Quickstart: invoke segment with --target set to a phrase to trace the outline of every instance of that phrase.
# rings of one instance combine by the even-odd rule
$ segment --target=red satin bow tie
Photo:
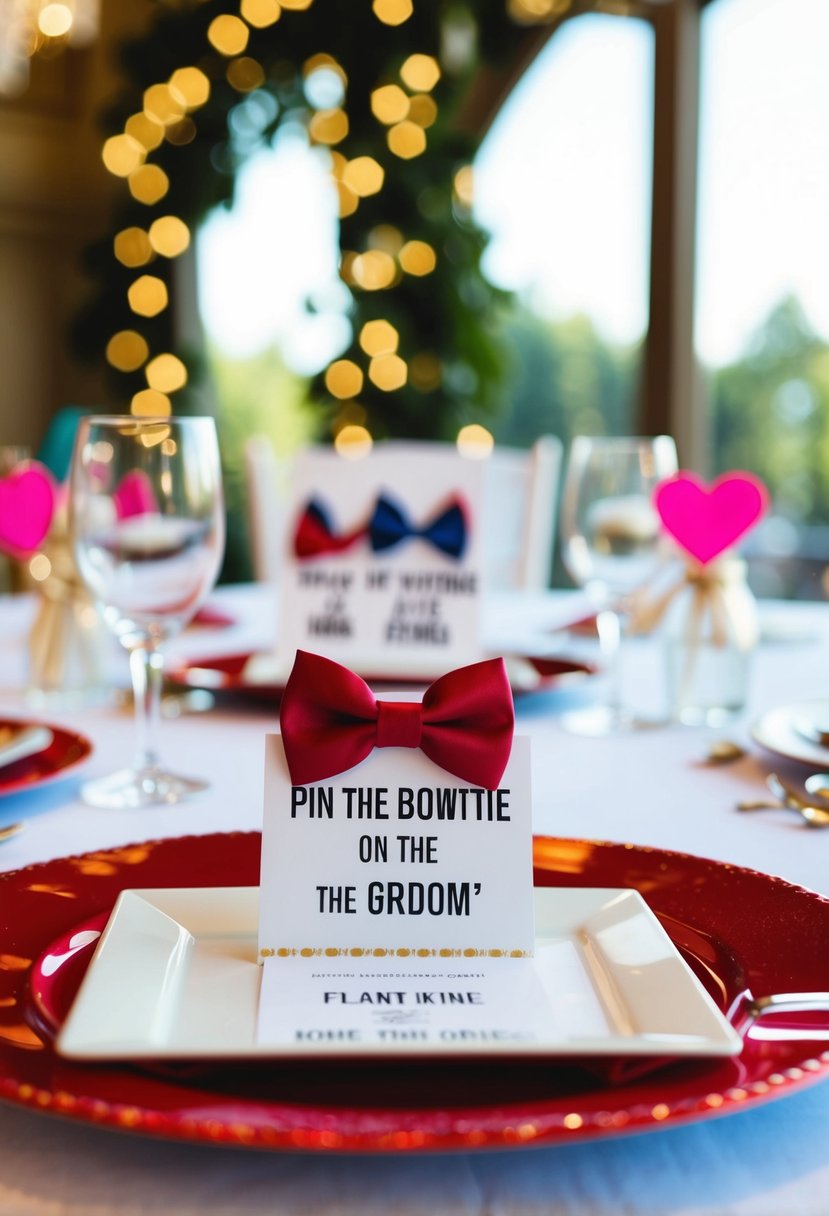
[[[498,658],[476,663],[448,673],[429,686],[421,702],[377,701],[366,683],[349,669],[324,657],[299,650],[283,695],[279,712],[282,738],[292,784],[302,785],[332,777],[351,768],[367,757],[375,747],[416,747],[440,767],[471,784],[489,789],[497,788],[511,753],[514,719],[512,695],[503,659]]]

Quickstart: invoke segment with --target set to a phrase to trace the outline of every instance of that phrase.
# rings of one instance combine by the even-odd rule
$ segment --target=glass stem
[[[133,688],[136,735],[135,769],[140,772],[157,768],[159,759],[156,744],[160,714],[160,701],[163,665],[163,657],[151,644],[132,648],[129,654],[130,670]]]
[[[597,612],[596,624],[601,652],[605,663],[606,681],[606,704],[613,717],[620,715],[622,707],[621,654],[621,620],[618,611],[607,608]]]

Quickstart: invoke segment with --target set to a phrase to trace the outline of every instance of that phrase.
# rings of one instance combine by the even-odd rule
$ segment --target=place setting
[[[261,768],[242,788],[264,788],[262,830],[155,837],[47,861],[0,876],[6,921],[0,965],[0,1095],[72,1119],[165,1138],[306,1151],[421,1152],[553,1144],[703,1120],[797,1090],[825,1075],[829,1061],[829,965],[824,954],[829,906],[820,896],[764,873],[665,849],[541,834],[534,827],[550,791],[534,774],[546,759],[515,713],[517,694],[507,659],[481,654],[473,501],[481,467],[452,452],[382,451],[359,471],[331,453],[308,453],[302,502],[322,483],[333,502],[358,484],[373,521],[336,538],[334,549],[286,565],[277,636],[293,655],[272,722],[247,727],[262,739]],[[70,485],[78,569],[130,659],[138,734],[136,766],[83,784],[82,801],[107,815],[185,804],[196,832],[208,781],[162,766],[155,741],[164,643],[185,627],[213,586],[221,554],[221,489],[214,429],[207,419],[140,420],[115,417],[85,420],[78,431]],[[415,518],[433,518],[421,534],[401,533],[401,511],[381,507],[380,522],[396,540],[376,550],[365,544],[377,512],[377,483],[393,483]],[[62,744],[53,728],[9,729],[10,771]],[[654,481],[652,502],[673,486],[707,504],[718,494],[685,472]],[[716,616],[720,583],[709,574],[694,619],[701,638],[707,612]],[[314,543],[329,545],[331,525],[311,511]],[[695,553],[698,572],[724,550]],[[193,731],[208,726],[216,709],[194,720]],[[396,689],[376,678],[398,668]],[[602,505],[602,535],[612,515]],[[425,485],[422,457],[434,473]]]

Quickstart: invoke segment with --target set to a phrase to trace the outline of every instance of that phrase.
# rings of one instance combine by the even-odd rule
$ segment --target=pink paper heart
[[[51,476],[45,467],[32,462],[16,469],[7,477],[0,480],[0,549],[16,558],[26,557],[36,550],[48,534],[55,508],[55,486]]]
[[[665,529],[683,549],[704,566],[732,545],[758,521],[767,506],[768,497],[763,483],[749,473],[730,473],[719,478],[709,487],[692,473],[680,472],[673,478],[660,484],[655,491],[655,506]]]

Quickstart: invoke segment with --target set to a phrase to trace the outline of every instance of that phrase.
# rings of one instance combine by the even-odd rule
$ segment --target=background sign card
[[[281,664],[289,668],[297,649],[310,649],[374,675],[432,675],[483,656],[480,625],[481,544],[480,525],[484,462],[465,459],[449,445],[390,442],[377,445],[366,458],[348,461],[329,449],[311,449],[299,454],[294,467],[284,569],[280,582],[279,651]]]
[[[444,771],[416,749],[391,747],[374,751],[363,762],[333,778],[303,786],[291,785],[280,735],[266,738],[266,770],[262,852],[259,957],[263,959],[356,957],[365,954],[380,958],[460,956],[478,958],[531,954],[533,947],[532,843],[529,739],[514,737],[510,759],[497,790],[474,787]]]

